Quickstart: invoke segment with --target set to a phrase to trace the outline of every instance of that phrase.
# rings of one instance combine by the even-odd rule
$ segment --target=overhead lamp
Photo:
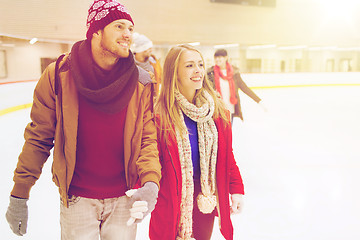
[[[336,50],[339,48],[336,46],[325,46],[323,47],[310,47],[309,50],[312,51],[316,51],[331,50]]]
[[[38,40],[38,38],[33,38],[28,42],[31,44],[33,44],[37,42]]]
[[[270,48],[274,48],[277,46],[274,44],[270,44],[268,45],[259,45],[249,46],[248,49],[265,49]]]
[[[226,48],[237,47],[240,45],[236,43],[234,44],[227,44],[219,45],[215,45],[214,48]]]
[[[15,44],[11,43],[2,43],[1,46],[4,47],[15,47]]]
[[[344,47],[340,48],[335,49],[338,51],[360,51],[360,47]]]
[[[195,46],[199,46],[200,44],[200,42],[191,42],[193,43],[188,43],[188,45]]]
[[[286,46],[278,47],[279,50],[291,50],[300,49],[304,49],[308,47],[305,45],[297,45],[295,46]]]

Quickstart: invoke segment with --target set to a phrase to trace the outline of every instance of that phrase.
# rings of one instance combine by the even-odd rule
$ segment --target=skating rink
[[[244,94],[240,93],[245,122],[235,119],[233,126],[233,150],[245,184],[245,205],[242,213],[232,217],[234,228],[234,239],[239,240],[360,240],[360,94],[360,73],[306,74],[251,74],[243,76],[245,82],[261,97],[268,111],[263,109]],[[23,131],[29,120],[29,108],[0,114],[0,142],[1,146],[0,191],[0,240],[40,240],[60,240],[59,207],[59,197],[57,189],[51,179],[51,157],[46,164],[41,177],[32,189],[29,202],[29,212],[28,233],[23,237],[17,237],[11,231],[5,219],[5,214],[9,200],[9,194],[13,185],[12,177],[23,142]],[[31,103],[35,82],[6,84],[0,85],[0,111],[15,106]],[[147,240],[149,216],[138,227],[137,240]],[[216,223],[212,239],[219,240],[223,239]],[[265,86],[278,86],[269,88],[261,88]]]

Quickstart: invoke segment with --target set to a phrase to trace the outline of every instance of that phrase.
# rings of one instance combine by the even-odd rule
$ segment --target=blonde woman
[[[151,216],[150,225],[150,239],[174,239],[181,240],[194,239],[199,240],[211,238],[214,220],[214,216],[220,216],[220,230],[225,239],[233,239],[233,228],[229,214],[240,212],[243,204],[242,198],[244,191],[242,179],[232,151],[232,137],[230,115],[220,97],[213,89],[207,79],[203,57],[199,51],[189,45],[179,45],[171,49],[166,57],[163,70],[162,87],[155,106],[160,161],[162,166],[162,177],[157,205]]]

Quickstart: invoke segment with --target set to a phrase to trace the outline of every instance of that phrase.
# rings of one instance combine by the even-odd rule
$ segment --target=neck
[[[181,92],[181,93],[190,103],[194,103],[193,102],[195,95],[195,91],[189,91],[185,92]]]
[[[105,70],[111,70],[117,62],[118,60],[118,58],[102,49],[100,44],[97,44],[93,38],[91,42],[91,48],[92,56],[96,64],[100,67]]]

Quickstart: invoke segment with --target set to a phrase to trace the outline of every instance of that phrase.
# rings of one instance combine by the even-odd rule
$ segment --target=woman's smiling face
[[[203,85],[204,76],[205,74],[205,70],[203,60],[201,56],[198,52],[190,50],[185,50],[181,55],[179,60],[178,71],[178,77],[179,91],[187,98],[190,103],[195,95],[196,90],[201,89]]]

